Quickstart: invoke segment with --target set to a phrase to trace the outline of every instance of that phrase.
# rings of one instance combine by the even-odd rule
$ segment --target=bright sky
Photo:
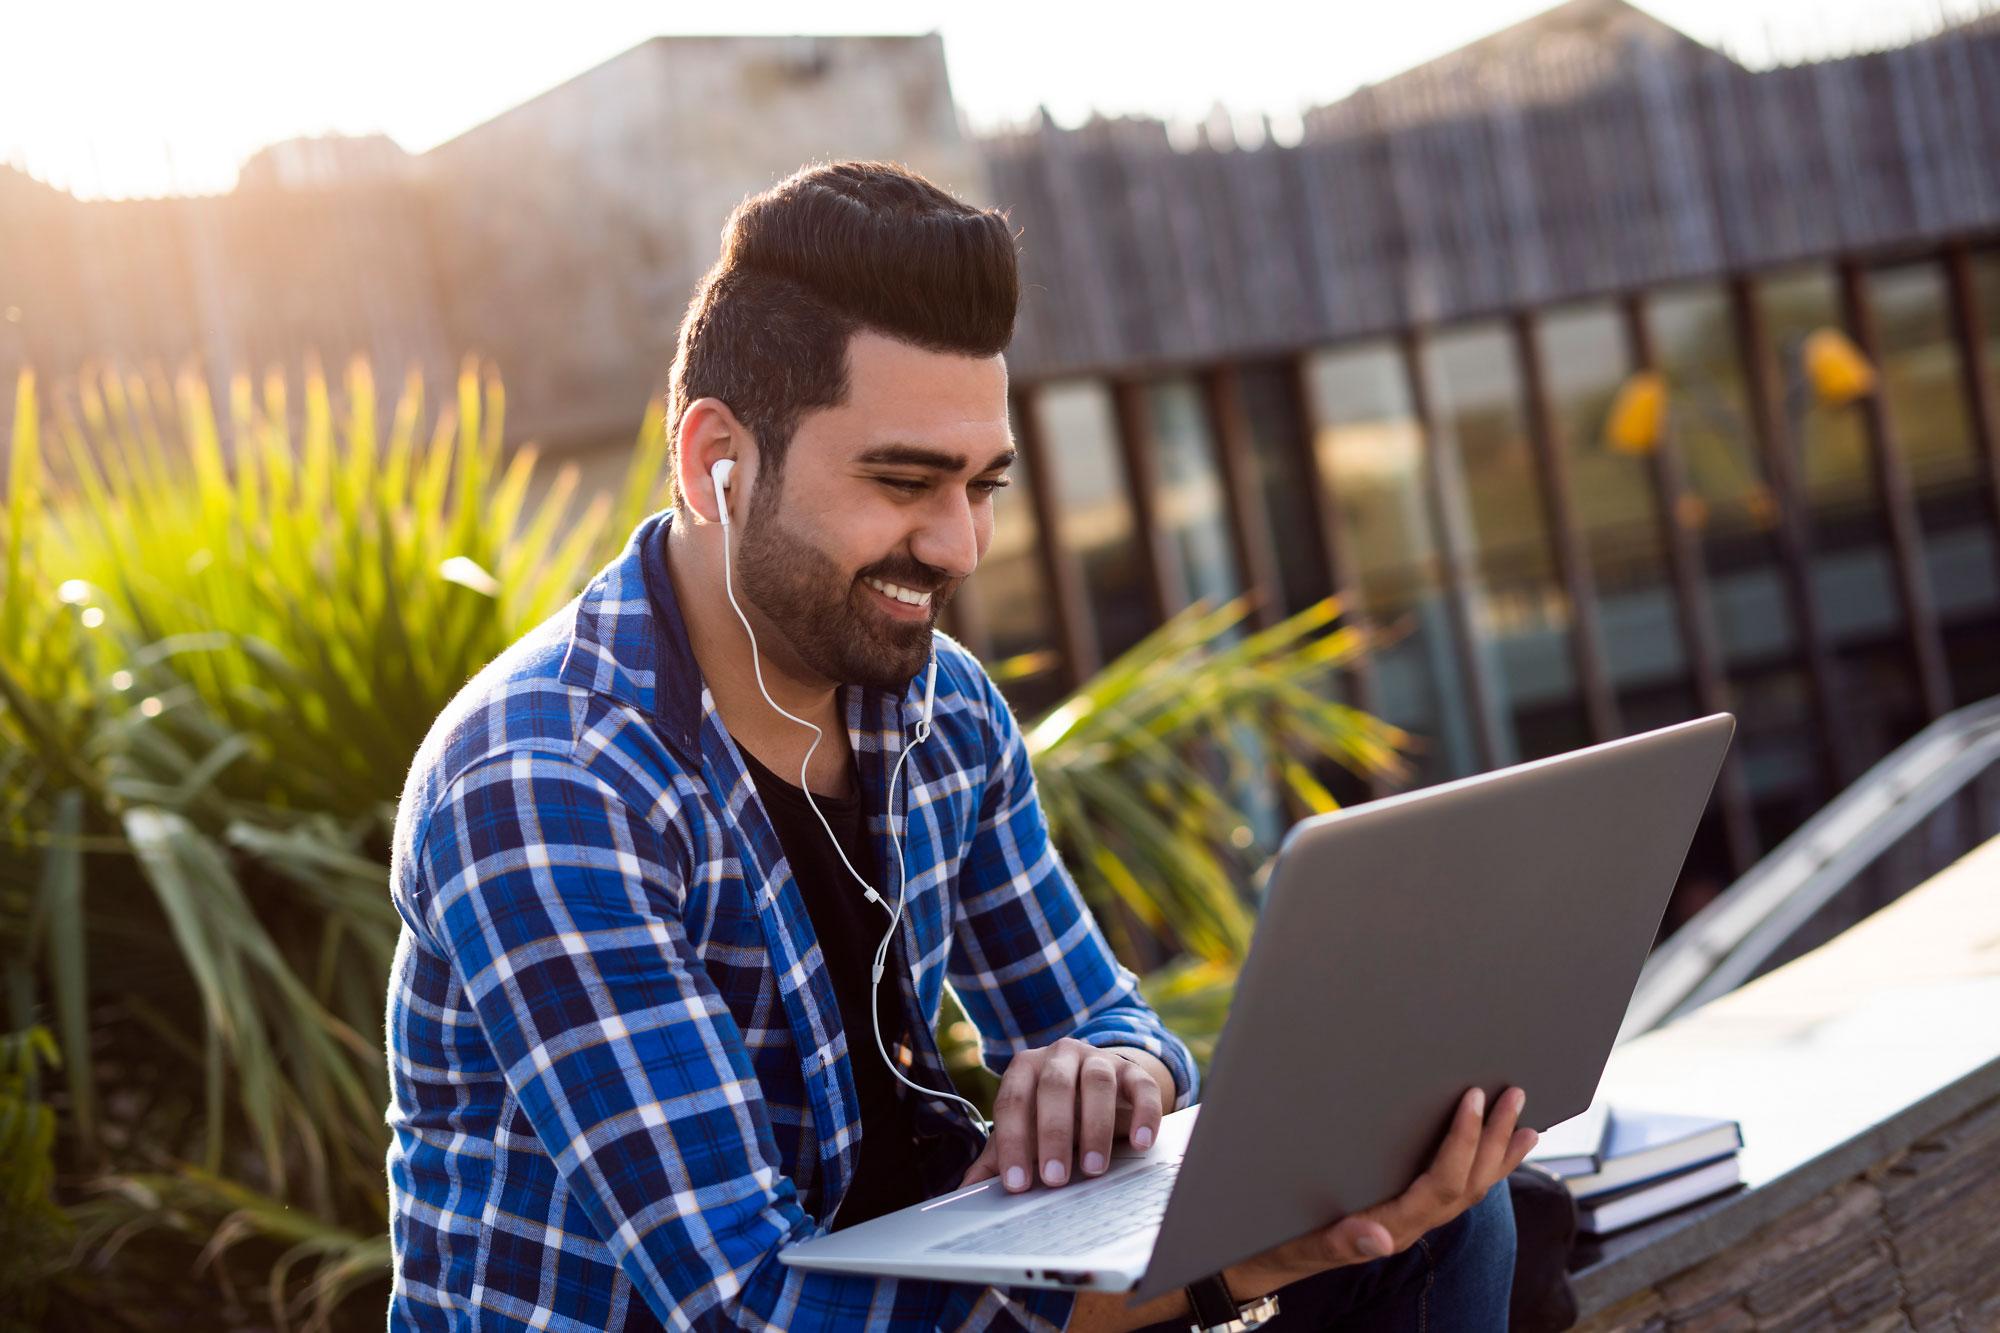
[[[84,196],[229,189],[241,161],[265,143],[305,134],[383,132],[417,153],[653,35],[664,33],[942,33],[954,96],[975,131],[1025,119],[1042,103],[1066,126],[1098,111],[1148,113],[1183,122],[1204,118],[1218,101],[1246,120],[1268,112],[1282,131],[1302,111],[1546,8],[1554,0],[1227,0],[1104,3],[1099,0],[1006,0],[1002,3],[745,0],[729,5],[596,0],[351,0],[314,4],[282,0],[0,0],[0,159]],[[1936,27],[1942,17],[1993,9],[1992,0],[1642,0],[1650,12],[1752,64],[1898,42]]]

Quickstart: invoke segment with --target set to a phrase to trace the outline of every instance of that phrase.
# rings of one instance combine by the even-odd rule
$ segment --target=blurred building
[[[422,154],[409,155],[385,136],[292,140],[258,152],[226,196],[82,202],[0,165],[0,306],[16,312],[0,325],[0,374],[29,364],[53,382],[91,365],[176,368],[197,361],[220,391],[232,374],[291,368],[310,350],[331,370],[364,353],[386,377],[412,366],[447,394],[460,357],[475,353],[497,364],[508,390],[509,435],[572,453],[608,480],[672,358],[679,319],[733,205],[815,159],[877,157],[903,161],[966,198],[986,201],[977,149],[961,135],[938,35],[921,37],[656,37]]]
[[[1306,114],[1306,135],[1321,138],[1365,125],[1413,124],[1492,109],[1559,102],[1635,76],[1662,59],[1734,66],[1735,62],[1625,0],[1566,0],[1552,8]]]
[[[621,471],[646,399],[662,389],[679,317],[732,204],[815,157],[898,158],[969,198],[1006,207],[1021,236],[1026,296],[1010,359],[1023,462],[985,566],[955,608],[955,629],[989,658],[1036,654],[1044,668],[1009,685],[1023,709],[1046,703],[1194,599],[1252,593],[1265,621],[1328,595],[1400,635],[1345,680],[1350,699],[1426,737],[1421,779],[1432,782],[1727,707],[1742,723],[1689,873],[1726,881],[1890,748],[1951,706],[2000,692],[2000,100],[2000,29],[1979,21],[1894,50],[1753,73],[1618,0],[1576,0],[1307,116],[1302,143],[1234,142],[1220,123],[1179,149],[1159,122],[1125,118],[969,140],[959,131],[938,38],[664,38],[646,43],[427,153],[405,158],[387,141],[275,146],[223,197],[83,204],[0,167],[0,372],[198,358],[210,376],[366,351],[388,372],[415,364],[441,389],[464,351],[492,357],[506,379],[511,436],[541,440],[609,484]],[[1651,395],[1659,428],[1609,430],[1613,404]]]
[[[995,196],[1014,209],[1031,290],[1010,356],[1029,485],[1005,492],[1006,514],[961,623],[972,642],[1000,656],[1055,644],[1048,677],[1013,687],[1026,704],[1049,698],[1193,599],[1250,591],[1271,616],[1336,592],[1350,611],[1401,632],[1347,681],[1350,699],[1426,737],[1422,780],[1441,780],[1714,711],[1737,712],[1740,730],[1689,867],[1725,882],[1932,717],[2000,691],[2000,457],[1994,406],[2000,315],[2000,31],[1974,24],[1898,49],[1760,72],[1628,22],[1601,59],[1511,60],[1530,21],[1470,63],[1448,58],[1314,116],[1296,147],[1209,134],[1189,151],[1148,144],[1129,124],[1037,129],[983,144]],[[1553,11],[1571,40],[1630,7],[1592,2]],[[1617,435],[1610,419],[1620,397],[1658,408],[1659,428]]]

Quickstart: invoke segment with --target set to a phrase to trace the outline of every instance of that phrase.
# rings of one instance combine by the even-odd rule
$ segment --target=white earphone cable
[[[890,913],[890,923],[875,952],[871,968],[869,1007],[875,1045],[885,1067],[897,1080],[928,1099],[953,1101],[964,1107],[983,1132],[991,1134],[991,1126],[977,1106],[958,1094],[925,1087],[906,1077],[887,1052],[881,1031],[878,991],[891,943],[899,926],[907,891],[907,873],[902,842],[894,821],[895,791],[903,767],[915,745],[928,739],[931,730],[929,700],[914,741],[900,754],[888,787],[885,817],[895,849],[900,886],[893,910],[853,866],[823,813],[814,801],[806,779],[809,762],[824,734],[821,727],[782,708],[768,692],[761,670],[761,656],[750,621],[734,595],[726,492],[728,472],[717,479],[716,498],[722,516],[725,592],[750,641],[754,676],[761,694],[777,713],[813,732],[815,738],[801,762],[800,788],[846,870],[863,889],[867,900],[880,905]],[[935,695],[935,661],[928,688]]]

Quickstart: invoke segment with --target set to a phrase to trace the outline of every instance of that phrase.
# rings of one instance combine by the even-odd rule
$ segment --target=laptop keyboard
[[[1030,1253],[1081,1254],[1156,1225],[1161,1218],[1176,1175],[1177,1162],[1160,1162],[1131,1171],[1118,1180],[1086,1193],[1059,1194],[1017,1216],[998,1221],[929,1247],[931,1253]]]

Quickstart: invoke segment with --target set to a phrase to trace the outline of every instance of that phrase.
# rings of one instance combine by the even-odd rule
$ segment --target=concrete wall
[[[455,344],[494,358],[509,389],[510,434],[581,449],[628,442],[650,394],[663,390],[681,315],[697,281],[718,254],[721,224],[735,204],[815,159],[853,157],[899,160],[971,200],[986,195],[978,157],[961,137],[948,86],[941,38],[923,37],[664,37],[651,40],[423,155],[418,166],[431,213],[447,327]]]

